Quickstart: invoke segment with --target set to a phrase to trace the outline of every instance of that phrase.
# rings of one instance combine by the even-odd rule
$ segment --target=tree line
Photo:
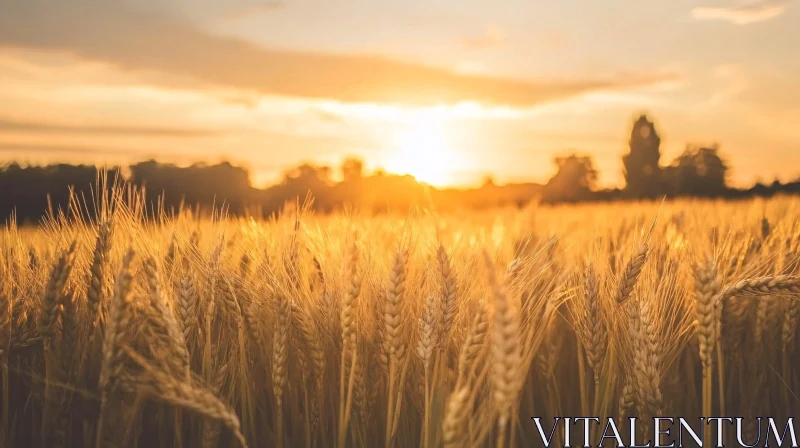
[[[622,157],[625,188],[601,190],[596,189],[597,174],[592,158],[575,154],[554,158],[557,172],[546,184],[524,183],[497,185],[488,177],[480,188],[464,189],[436,189],[420,183],[410,176],[394,175],[381,170],[366,175],[361,159],[347,157],[338,168],[338,180],[333,167],[304,163],[285,171],[278,183],[263,189],[253,187],[247,169],[224,162],[211,165],[200,163],[185,167],[150,160],[131,165],[125,171],[120,167],[104,169],[88,165],[57,164],[45,166],[23,166],[15,162],[0,166],[0,218],[7,219],[13,215],[18,223],[38,221],[49,212],[67,211],[71,197],[83,203],[83,212],[95,209],[94,198],[99,197],[100,190],[122,182],[145,190],[147,212],[152,214],[173,212],[181,208],[222,206],[233,215],[249,214],[267,216],[281,210],[287,202],[313,197],[312,207],[317,211],[328,212],[350,206],[373,211],[408,210],[416,204],[431,204],[440,209],[521,206],[533,200],[549,203],[609,200],[648,199],[685,196],[738,198],[755,195],[768,196],[779,192],[800,193],[800,181],[783,184],[777,181],[769,185],[758,184],[746,190],[729,188],[726,184],[727,164],[721,156],[718,146],[690,146],[669,165],[661,166],[660,138],[652,122],[644,114],[633,123],[628,152]]]
[[[232,215],[240,216],[245,214],[266,217],[281,210],[287,202],[311,200],[311,207],[316,211],[329,212],[351,206],[378,212],[410,210],[415,204],[432,204],[441,209],[458,208],[486,208],[494,206],[522,206],[541,191],[541,185],[533,183],[508,184],[500,186],[489,184],[473,189],[436,189],[420,183],[409,175],[393,175],[380,170],[366,175],[361,159],[348,158],[340,165],[339,180],[334,180],[334,169],[328,166],[305,163],[285,171],[278,183],[263,189],[255,188],[251,183],[248,169],[225,162],[214,164],[198,163],[185,167],[149,160],[132,165],[125,170],[119,167],[104,169],[89,165],[56,164],[45,166],[23,166],[15,162],[0,166],[0,221],[13,217],[18,224],[38,221],[50,213],[83,213],[89,219],[99,205],[94,202],[103,195],[101,190],[109,191],[116,185],[125,184],[144,191],[146,213],[150,216],[173,213],[181,209],[199,209],[220,208]],[[71,201],[80,203],[81,207],[70,207]]]
[[[652,121],[645,115],[641,115],[633,123],[628,144],[628,151],[622,158],[625,187],[621,189],[597,190],[596,185],[598,176],[591,157],[574,154],[554,158],[557,173],[545,184],[542,194],[543,202],[552,203],[623,199],[654,199],[662,197],[716,197],[733,199],[754,196],[769,196],[779,193],[800,193],[800,180],[783,184],[777,180],[768,186],[758,183],[748,189],[731,188],[727,184],[728,164],[721,154],[719,145],[687,145],[684,151],[668,165],[661,165],[661,139]]]

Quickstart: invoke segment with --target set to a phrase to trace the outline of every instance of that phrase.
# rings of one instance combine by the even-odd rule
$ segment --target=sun
[[[398,133],[393,140],[390,158],[386,163],[385,167],[388,171],[398,174],[409,174],[419,181],[438,187],[450,185],[454,182],[454,169],[459,165],[459,159],[448,143],[446,134],[440,125],[435,122],[417,122]]]

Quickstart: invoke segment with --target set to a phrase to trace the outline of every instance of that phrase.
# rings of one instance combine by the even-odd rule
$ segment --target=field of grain
[[[149,213],[137,193],[119,188],[93,206],[97,220],[83,220],[82,200],[35,228],[6,226],[0,241],[0,364],[2,370],[0,440],[5,446],[278,447],[407,447],[538,446],[539,434],[530,417],[579,416],[745,416],[747,435],[755,438],[754,416],[789,417],[798,412],[797,329],[799,304],[800,200],[791,198],[738,202],[690,201],[547,207],[441,214],[425,207],[409,214],[373,216],[347,213],[319,217],[301,207],[289,207],[275,220]]]

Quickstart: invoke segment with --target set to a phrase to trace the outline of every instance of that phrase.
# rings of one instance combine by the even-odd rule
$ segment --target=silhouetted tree
[[[332,210],[332,195],[330,189],[333,184],[331,177],[331,168],[327,166],[316,166],[309,163],[304,163],[292,169],[285,171],[282,183],[269,189],[269,196],[272,201],[281,202],[298,200],[302,201],[309,195],[313,197],[315,206],[323,211]]]
[[[626,185],[625,191],[630,197],[639,198],[653,198],[661,194],[661,180],[659,163],[660,157],[660,138],[652,122],[643,114],[634,122],[629,143],[629,153],[623,156],[624,174]]]
[[[16,163],[12,163],[5,166],[0,166],[0,223],[4,222],[15,212],[17,223],[40,220],[50,210],[58,214],[59,210],[69,214],[70,187],[76,200],[85,204],[80,210],[84,218],[92,217],[84,214],[94,211],[96,205],[93,201],[98,196],[97,185],[99,169],[93,166],[60,164],[45,166],[22,166]],[[113,168],[108,171],[109,189],[119,175],[119,169]]]
[[[678,196],[721,196],[727,193],[726,180],[727,165],[719,155],[719,149],[717,145],[709,147],[701,147],[688,144],[685,150],[665,171],[665,182],[670,188],[672,194]]]
[[[597,179],[597,172],[590,157],[573,154],[565,157],[558,157],[554,159],[558,172],[545,184],[542,194],[542,201],[547,202],[571,202],[588,199],[595,187]]]
[[[356,204],[361,203],[363,199],[364,163],[361,159],[354,157],[348,157],[343,161],[341,166],[342,182],[334,187],[333,196],[336,202],[352,204]]]
[[[342,162],[341,169],[342,177],[344,182],[356,182],[360,181],[363,177],[364,163],[361,159],[353,157],[348,157]]]
[[[191,206],[226,206],[230,212],[238,214],[244,211],[252,190],[248,172],[243,168],[234,166],[227,162],[220,163],[215,165],[195,164],[185,168],[170,164],[163,164],[150,160],[130,166],[132,184],[145,187],[152,210],[158,201],[162,201],[166,209],[173,209],[182,203]]]
[[[252,188],[247,170],[227,163],[213,165],[199,164],[183,167],[149,160],[129,167],[130,176],[125,180],[117,167],[108,171],[106,188],[125,182],[147,189],[148,217],[153,218],[155,212],[176,210],[180,205],[207,210],[225,205],[230,214],[238,216],[247,211],[265,216],[281,211],[287,202],[304,201],[309,195],[314,198],[311,206],[318,211],[330,211],[346,205],[356,205],[375,212],[406,211],[423,201],[432,201],[439,210],[456,207],[480,208],[522,204],[541,193],[541,185],[529,183],[484,186],[476,189],[450,189],[442,190],[425,188],[410,175],[393,175],[381,169],[368,176],[363,174],[363,163],[348,163],[348,181],[332,182],[330,167],[304,164],[286,171],[281,182],[265,189]],[[40,219],[52,208],[53,212],[63,211],[68,214],[78,211],[86,218],[93,218],[98,206],[92,201],[96,196],[100,171],[94,166],[71,165],[27,166],[12,163],[0,166],[0,220],[6,220],[14,212],[18,224]],[[71,188],[79,207],[68,208]]]
[[[316,166],[306,163],[285,172],[284,174],[283,185],[291,191],[296,191],[303,195],[309,191],[319,190],[331,184],[330,176],[331,172],[330,167],[324,166]]]

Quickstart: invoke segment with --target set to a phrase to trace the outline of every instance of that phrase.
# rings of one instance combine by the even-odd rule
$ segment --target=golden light
[[[448,144],[444,129],[434,121],[429,122],[418,122],[398,134],[394,140],[390,157],[384,166],[388,171],[398,174],[407,174],[411,175],[421,182],[440,187],[449,185],[453,183],[456,168],[460,165],[460,159]]]

